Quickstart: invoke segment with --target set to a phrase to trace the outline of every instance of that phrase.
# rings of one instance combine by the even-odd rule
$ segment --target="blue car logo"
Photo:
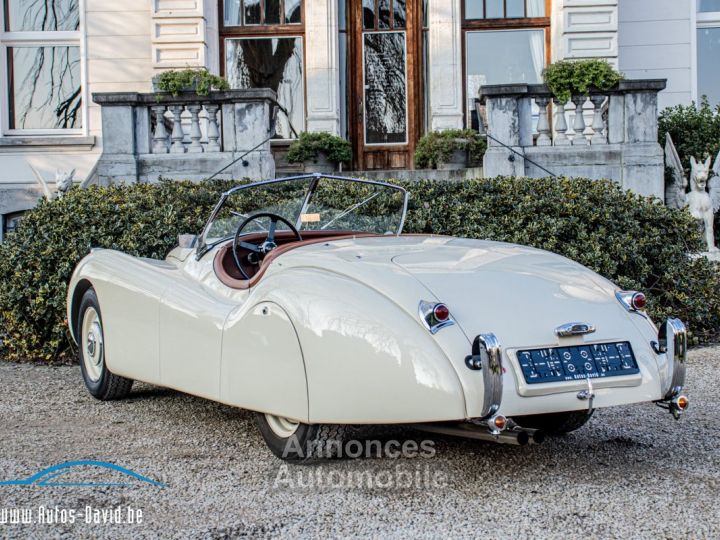
[[[0,486],[17,485],[50,486],[65,486],[124,487],[136,485],[140,482],[159,487],[166,487],[163,484],[126,468],[107,462],[91,460],[80,460],[67,462],[48,467],[29,477],[24,479],[0,481]],[[63,482],[63,475],[80,470],[86,470],[85,467],[94,467],[112,471],[115,478],[119,472],[128,481],[98,482],[85,482],[71,481]]]

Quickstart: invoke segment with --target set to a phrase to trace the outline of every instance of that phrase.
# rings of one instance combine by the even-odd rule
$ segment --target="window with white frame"
[[[698,9],[697,20],[697,45],[698,97],[707,96],[711,105],[720,105],[720,0],[697,0]]]
[[[84,112],[83,107],[81,42],[80,23],[80,0],[4,0],[0,38],[0,61],[2,65],[1,83],[2,89],[2,130],[5,135],[55,134],[82,133]]]

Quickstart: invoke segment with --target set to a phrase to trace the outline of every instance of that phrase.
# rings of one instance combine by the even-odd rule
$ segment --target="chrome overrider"
[[[664,397],[655,404],[669,410],[675,418],[679,419],[681,413],[687,408],[688,400],[682,393],[685,380],[687,356],[687,331],[683,322],[676,318],[670,318],[660,328],[658,332],[658,341],[650,343],[657,355],[665,355],[666,362],[661,371],[661,380]]]
[[[472,364],[474,369],[478,369],[482,372],[484,389],[483,404],[479,420],[486,420],[492,417],[499,410],[502,398],[503,381],[502,351],[499,341],[495,335],[490,333],[476,335],[472,347],[472,356],[467,358],[465,363]]]

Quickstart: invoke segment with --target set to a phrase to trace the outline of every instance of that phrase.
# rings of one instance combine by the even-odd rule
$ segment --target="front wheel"
[[[533,429],[539,429],[549,435],[560,435],[569,433],[578,429],[585,425],[593,415],[594,409],[590,410],[574,411],[522,416],[513,417],[513,420],[522,427]]]
[[[79,352],[79,361],[83,378],[86,386],[91,395],[100,400],[109,400],[120,399],[128,395],[134,381],[114,374],[108,370],[105,359],[104,333],[99,303],[94,289],[90,288],[85,293],[80,304],[78,328],[76,330]]]
[[[266,443],[275,456],[281,459],[299,463],[322,459],[329,459],[342,457],[344,452],[344,445],[347,440],[351,427],[342,425],[320,424],[306,424],[286,418],[270,414],[256,413],[256,423]]]

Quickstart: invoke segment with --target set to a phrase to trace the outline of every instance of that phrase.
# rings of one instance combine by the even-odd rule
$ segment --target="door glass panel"
[[[80,57],[79,47],[66,46],[8,47],[9,103],[10,107],[9,124],[10,129],[75,129],[82,127],[81,98]]]
[[[74,31],[79,29],[79,0],[55,0],[51,2],[34,0],[5,0],[6,8],[6,30],[11,31]]]
[[[487,12],[485,17],[489,19],[498,18],[504,18],[504,4],[503,0],[486,0],[486,8]]]
[[[265,24],[271,25],[280,24],[280,0],[265,0]]]
[[[285,0],[285,20],[286,24],[298,24],[302,22],[301,9],[301,0]]]
[[[405,28],[406,24],[406,0],[393,0],[394,22],[394,28],[398,29]]]
[[[378,28],[382,29],[386,29],[390,27],[390,6],[389,4],[390,0],[379,0],[378,5]]]
[[[483,19],[484,15],[483,0],[465,0],[465,20],[474,20]]]
[[[364,57],[364,70],[365,140],[366,144],[407,143],[407,106],[405,32],[387,32],[385,33],[367,33],[363,35]]]
[[[375,29],[375,0],[363,0],[363,29]]]
[[[698,92],[700,96],[706,95],[713,106],[720,103],[720,70],[718,70],[718,59],[720,56],[720,27],[698,29],[697,34],[698,64]]]
[[[277,93],[278,102],[288,111],[288,115],[278,111],[276,126],[276,137],[285,139],[294,138],[290,125],[299,133],[304,127],[304,102],[302,37],[289,37],[285,38],[242,38],[226,40],[226,74],[231,88],[270,88]]]
[[[257,25],[261,24],[260,0],[244,0],[244,25]]]
[[[525,17],[525,0],[507,0],[506,3],[507,14],[506,15],[507,18],[521,18]]]

